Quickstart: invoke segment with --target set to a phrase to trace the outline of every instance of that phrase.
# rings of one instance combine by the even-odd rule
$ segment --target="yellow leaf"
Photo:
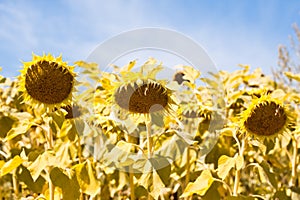
[[[34,181],[38,180],[37,179],[40,175],[43,170],[46,169],[47,166],[50,166],[54,164],[56,159],[56,158],[53,152],[47,151],[42,154],[43,155],[38,156],[34,162],[29,165],[28,169],[30,172]]]
[[[222,128],[224,129],[220,130],[220,135],[226,136],[233,137],[233,136],[235,133],[235,129],[233,128]]]
[[[155,199],[159,199],[158,198],[162,191],[165,186],[161,179],[156,171],[157,170],[153,170],[153,187],[151,193],[150,191],[151,196]]]
[[[207,191],[210,187],[214,180],[212,176],[210,171],[208,170],[204,170],[198,178],[197,178],[195,182],[191,183],[189,183],[183,193],[180,198],[191,196],[191,195],[196,194],[203,196]]]
[[[218,170],[217,168],[218,172],[217,173],[219,177],[223,180],[225,179],[231,169],[234,168],[235,164],[235,159],[231,157],[224,155],[223,155],[219,158],[218,163]]]
[[[1,176],[3,176],[11,172],[23,163],[23,159],[21,158],[18,155],[16,156],[12,159],[5,163],[2,167],[1,172]]]
[[[87,161],[81,164],[78,164],[74,166],[75,172],[76,172],[76,176],[81,189],[83,192],[89,195],[94,196],[99,192],[100,186],[101,185],[99,180],[97,180],[95,173],[95,169],[94,169],[90,160],[87,160]]]
[[[236,165],[236,169],[238,170],[242,169],[242,168],[244,164],[244,160],[243,156],[239,155],[235,158]]]
[[[297,81],[300,81],[300,74],[294,74],[290,72],[284,72],[284,73],[288,78],[293,79]]]

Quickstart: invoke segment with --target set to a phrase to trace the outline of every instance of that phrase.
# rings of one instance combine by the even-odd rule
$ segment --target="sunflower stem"
[[[233,196],[238,196],[238,192],[240,181],[241,175],[241,171],[243,170],[239,169],[236,169],[235,176],[234,185],[233,192]],[[244,136],[242,140],[241,148],[239,150],[239,156],[240,156],[244,157],[244,153],[247,140],[247,137]]]
[[[19,194],[19,190],[18,187],[19,189],[19,185],[16,175],[16,170],[14,170],[12,177],[13,188],[14,192],[14,196],[17,200],[18,198]]]
[[[293,149],[292,164],[292,181],[291,179],[292,183],[291,182],[292,186],[298,186],[296,185],[297,181],[297,171],[298,161],[297,157],[298,147],[297,140],[293,135],[292,137]]]
[[[186,173],[185,182],[185,186],[186,188],[190,180],[190,166],[191,168],[190,159],[191,159],[190,156],[191,158],[190,152],[191,154],[190,146],[188,146],[187,149],[187,153],[186,168]],[[188,124],[188,133],[192,134],[191,133],[192,125],[190,121]],[[184,198],[187,200],[191,198],[189,197]]]
[[[134,174],[132,166],[129,166],[129,178],[130,194],[130,199],[135,200],[135,191],[134,178]],[[135,150],[135,146],[133,144],[134,144],[134,137],[132,135],[128,135],[128,142],[130,143],[134,146],[130,149],[133,151]]]
[[[151,159],[152,157],[152,156],[153,140],[151,132],[151,128],[152,122],[151,124],[151,119],[147,122],[146,126],[147,130],[147,143],[148,155],[148,159]]]
[[[133,170],[131,166],[129,168],[129,177],[130,191],[130,196],[131,198],[129,199],[134,200],[135,200],[135,194],[134,179]]]
[[[150,119],[146,122],[147,136],[147,142],[148,156],[149,162],[152,157],[153,140],[151,132],[151,125],[152,127],[151,116]],[[154,184],[153,181],[152,173],[150,172],[149,171],[151,177],[150,177],[152,184]],[[152,200],[152,197],[148,191],[148,200]]]
[[[53,133],[51,128],[49,124],[48,123],[48,127],[47,138],[46,136],[47,140],[47,144],[48,148],[47,150],[49,150],[53,149],[54,145],[53,137]],[[49,167],[48,171],[49,179],[49,196],[50,200],[54,200],[55,196],[55,187],[52,182],[50,176],[50,172],[51,174],[52,167]]]

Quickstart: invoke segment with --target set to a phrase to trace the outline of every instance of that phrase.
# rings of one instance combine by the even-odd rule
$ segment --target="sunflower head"
[[[240,127],[248,134],[262,140],[267,139],[274,139],[277,135],[282,133],[288,131],[288,127],[291,121],[291,115],[288,110],[287,106],[285,106],[282,102],[277,99],[273,98],[269,95],[264,95],[264,94],[258,98],[254,99],[250,105],[241,115]]]
[[[190,119],[199,118],[203,118],[209,120],[210,120],[212,112],[209,108],[205,106],[200,103],[183,103],[185,104],[181,104],[179,109],[178,110],[180,116],[186,118]]]
[[[60,56],[56,58],[50,54],[41,56],[33,55],[33,59],[29,62],[23,62],[23,70],[21,70],[20,83],[20,90],[23,94],[24,102],[28,102],[31,106],[36,107],[42,105],[46,108],[50,108],[66,106],[70,104],[72,100],[72,93],[74,89],[75,78],[74,67],[72,66],[68,66],[67,63],[62,61],[62,57]]]
[[[172,92],[161,84],[155,81],[146,79],[144,80],[133,81],[132,83],[120,86],[115,90],[114,97],[115,103],[122,108],[134,114],[148,114],[161,111],[169,111],[170,109],[169,103],[173,102],[170,96]]]
[[[155,66],[156,60],[151,59],[142,65],[139,71],[134,71],[132,70],[136,62],[131,62],[125,67],[118,69],[116,73],[109,73],[103,72],[100,81],[101,85],[100,89],[96,90],[95,99],[95,108],[99,107],[100,109],[105,104],[106,109],[109,108],[116,113],[126,113],[133,117],[135,122],[139,123],[139,122],[147,120],[151,114],[170,114],[174,113],[174,107],[176,104],[173,98],[172,90],[166,86],[167,82],[168,81],[156,79],[156,74],[164,68],[160,64]]]

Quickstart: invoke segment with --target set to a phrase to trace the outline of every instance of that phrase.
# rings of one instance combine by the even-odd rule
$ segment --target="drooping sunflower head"
[[[180,104],[180,109],[179,107],[178,111],[180,115],[181,116],[185,118],[191,118],[189,119],[200,118],[204,118],[209,120],[211,117],[212,111],[208,109],[209,108],[205,106],[200,104],[201,103],[183,103],[185,104]]]
[[[33,55],[33,59],[29,62],[23,62],[23,69],[21,70],[20,83],[20,90],[23,94],[24,102],[28,102],[31,106],[36,107],[42,105],[46,108],[50,108],[66,106],[70,104],[72,100],[72,93],[74,89],[75,78],[74,67],[72,66],[68,66],[67,63],[62,61],[62,57],[60,56],[56,58],[50,54],[41,56]]]
[[[134,114],[148,114],[161,111],[170,111],[170,103],[173,103],[173,100],[171,98],[171,91],[167,88],[161,84],[155,81],[146,79],[142,80],[135,81],[129,84],[122,85],[115,90],[114,97],[115,103],[122,108]]]
[[[291,114],[288,110],[287,106],[277,99],[273,98],[269,95],[262,95],[260,98],[254,99],[248,108],[241,114],[241,118],[240,125],[242,129],[252,136],[258,139],[264,140],[265,139],[274,139],[277,135],[282,133],[288,131],[288,127],[291,122],[292,118]]]
[[[146,117],[146,118],[152,114],[170,114],[174,113],[174,107],[176,104],[173,98],[172,90],[166,87],[167,81],[163,80],[157,80],[155,76],[162,69],[162,65],[154,65],[155,61],[151,60],[142,65],[140,71],[132,71],[135,62],[130,62],[129,65],[119,70],[119,73],[103,73],[103,76],[100,81],[102,89],[96,92],[100,93],[96,95],[96,105],[102,102],[106,101],[106,107],[111,106],[112,108],[117,108],[132,115],[130,116]]]

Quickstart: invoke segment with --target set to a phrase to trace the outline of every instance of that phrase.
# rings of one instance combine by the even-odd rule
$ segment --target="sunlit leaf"
[[[235,167],[235,159],[231,157],[224,155],[223,155],[219,158],[218,163],[218,167],[217,171],[218,171],[217,173],[220,178],[224,180],[230,171],[231,169]]]
[[[16,155],[18,156],[16,156],[4,164],[1,169],[1,176],[3,176],[11,172],[18,167],[23,163],[23,159],[21,158],[19,157],[21,156]]]
[[[80,187],[83,192],[89,195],[94,196],[99,192],[100,186],[100,181],[96,179],[95,170],[92,165],[92,164],[88,159],[86,162],[79,164],[78,164],[73,167],[75,171],[77,179],[78,182]]]
[[[195,181],[196,182],[189,183],[181,196],[181,198],[186,197],[194,195],[192,194],[204,195],[210,187],[214,181],[214,180],[211,174],[210,170],[204,170],[201,174]]]
[[[300,74],[294,74],[291,72],[284,72],[284,76],[285,74],[288,78],[293,79],[297,81],[300,81]]]
[[[28,169],[30,172],[34,181],[38,180],[37,179],[40,175],[42,171],[46,169],[46,167],[53,165],[56,161],[56,158],[53,152],[47,151],[41,155],[36,158],[34,162],[29,165]]]
[[[244,157],[240,155],[239,155],[235,157],[236,167],[237,170],[241,170],[243,168],[244,164]]]
[[[20,125],[9,130],[5,139],[6,140],[8,141],[11,140],[17,136],[23,134],[25,134],[34,123],[25,122]]]

